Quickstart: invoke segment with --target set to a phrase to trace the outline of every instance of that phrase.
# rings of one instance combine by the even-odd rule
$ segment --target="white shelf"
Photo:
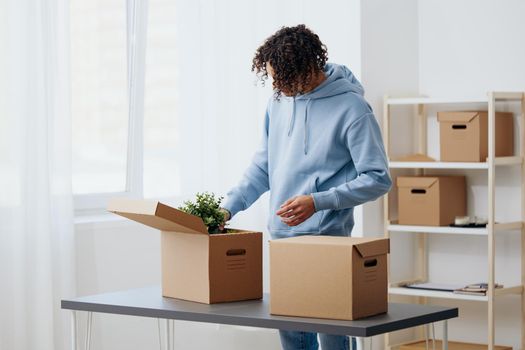
[[[402,232],[423,233],[446,234],[453,234],[476,235],[487,235],[487,228],[464,228],[444,226],[424,226],[406,225],[390,224],[388,227],[388,231],[393,232]]]
[[[391,232],[405,232],[418,233],[441,234],[475,235],[487,235],[489,231],[485,228],[467,228],[444,226],[427,226],[405,225],[394,224],[389,224],[387,229]],[[516,221],[518,222],[498,223],[494,225],[494,231],[520,231],[523,225],[522,222]]]
[[[403,98],[387,98],[385,102],[389,105],[420,105],[443,104],[463,104],[484,103],[488,103],[489,98],[487,97],[456,98],[441,98],[419,97],[407,97]],[[521,101],[523,98],[523,92],[494,92],[494,98],[498,101]]]
[[[442,162],[438,161],[434,162],[422,162],[400,161],[389,161],[389,167],[395,169],[465,169],[488,169],[489,167],[488,162]],[[505,166],[520,165],[522,162],[522,158],[518,156],[511,157],[497,157],[495,160],[495,166]]]
[[[429,104],[456,104],[479,103],[488,103],[488,97],[468,98],[440,98],[418,97],[408,97],[406,98],[387,98],[385,102],[389,105],[406,105]]]
[[[418,162],[396,161],[389,161],[389,167],[395,169],[418,169],[416,168],[425,169],[488,169],[488,163],[466,162]]]
[[[442,291],[427,290],[410,288],[400,287],[389,287],[388,292],[392,295],[397,295],[412,296],[434,298],[447,299],[462,300],[477,301],[481,301],[488,302],[488,296],[484,295],[479,296],[475,295],[461,294],[457,294],[452,292]],[[499,296],[515,294],[513,295],[519,295],[523,293],[523,286],[517,285],[519,286],[515,286],[503,288],[499,288],[495,290],[495,295]]]
[[[481,296],[461,294],[456,294],[452,292],[441,291],[425,290],[409,288],[401,287],[390,287],[388,290],[389,294],[396,295],[413,296],[434,298],[447,299],[461,300],[478,301],[488,301],[488,296]]]

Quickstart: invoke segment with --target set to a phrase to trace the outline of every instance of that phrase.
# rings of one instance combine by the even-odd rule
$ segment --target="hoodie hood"
[[[308,99],[316,99],[329,97],[351,92],[356,93],[362,96],[364,95],[364,90],[361,84],[350,70],[345,66],[331,63],[327,63],[324,70],[327,79],[313,90],[305,94],[296,96],[295,99],[299,100]]]
[[[331,63],[326,63],[324,71],[326,78],[321,84],[311,91],[305,94],[289,97],[292,101],[292,113],[288,129],[288,136],[290,136],[293,130],[296,117],[296,101],[306,101],[306,105],[304,109],[304,144],[303,151],[306,156],[308,153],[308,113],[312,100],[326,98],[346,93],[355,93],[361,96],[364,96],[364,90],[361,84],[349,69],[345,66]]]

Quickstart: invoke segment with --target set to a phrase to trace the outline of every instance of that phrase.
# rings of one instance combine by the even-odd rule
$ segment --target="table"
[[[428,325],[436,322],[443,321],[443,349],[448,350],[447,327],[447,320],[458,316],[458,308],[413,304],[389,303],[388,313],[352,321],[348,321],[269,315],[269,295],[265,294],[262,300],[243,301],[208,305],[175,299],[162,297],[160,286],[156,286],[62,300],[61,305],[62,309],[72,310],[72,349],[77,350],[77,328],[76,311],[82,311],[87,312],[87,325],[85,341],[85,349],[89,350],[91,343],[92,313],[105,313],[156,318],[159,320],[159,341],[161,337],[161,320],[165,320],[164,328],[165,349],[171,349],[173,345],[173,320],[181,320],[210,323],[313,332],[352,336],[358,339],[358,349],[364,349],[364,338],[421,325]]]

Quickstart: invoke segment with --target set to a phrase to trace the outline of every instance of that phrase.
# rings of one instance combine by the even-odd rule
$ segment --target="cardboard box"
[[[387,253],[389,253],[389,239],[383,239],[324,236],[315,236],[311,235],[280,239],[270,241],[270,313],[278,315],[351,320],[387,312]]]
[[[398,212],[399,216],[398,223],[402,225],[447,226],[455,222],[455,216],[465,216],[467,211],[466,198],[466,181],[464,176],[401,176],[397,178],[398,196]]]
[[[209,234],[201,218],[181,211],[156,201],[121,199],[116,199],[109,202],[108,210],[119,215],[157,229],[161,231],[162,289],[163,296],[189,300],[208,304],[262,298],[262,233],[242,230],[238,230],[234,233],[220,234]]]
[[[488,155],[488,113],[485,111],[463,111],[461,112],[438,112],[438,120],[440,124],[440,161],[485,162]],[[500,157],[513,155],[514,142],[513,139],[513,117],[512,113],[504,112],[496,112],[495,125],[495,156]]]
[[[461,342],[449,341],[448,344],[449,345],[448,350],[484,350],[488,349],[488,346],[483,344],[465,343]],[[426,343],[423,339],[423,341],[418,341],[413,343],[407,344],[400,346],[399,350],[426,350]],[[512,347],[504,346],[495,346],[495,350],[512,350]],[[442,349],[442,344],[441,340],[436,340],[435,349]],[[429,348],[433,349],[432,348],[432,340],[429,340]]]

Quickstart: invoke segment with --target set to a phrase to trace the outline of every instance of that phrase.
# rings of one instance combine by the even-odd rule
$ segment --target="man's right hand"
[[[229,211],[223,208],[220,208],[220,212],[223,214],[224,218],[224,219],[221,225],[219,225],[219,230],[222,231],[224,230],[225,222],[230,220],[231,219]]]
[[[224,220],[225,222],[230,220],[231,219],[230,214],[231,213],[227,210],[223,208],[220,208],[221,213],[222,212],[224,216]]]

